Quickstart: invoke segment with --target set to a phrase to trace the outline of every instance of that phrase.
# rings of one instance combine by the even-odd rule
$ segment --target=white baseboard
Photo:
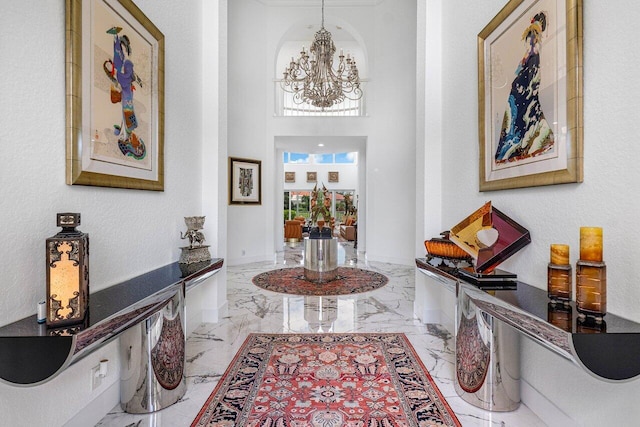
[[[228,302],[226,299],[223,304],[219,307],[215,309],[203,309],[201,319],[202,317],[202,322],[207,323],[217,323],[222,318],[226,317],[228,314]]]
[[[451,333],[452,336],[455,336],[454,323],[454,319],[448,316],[448,315],[444,310],[441,315],[441,319],[440,324]]]
[[[228,314],[228,302],[226,299],[220,307],[209,309],[200,309],[188,315],[186,323],[186,329],[187,337],[203,323],[217,323],[222,318],[226,317]]]
[[[80,410],[74,417],[64,424],[64,427],[79,427],[94,426],[115,407],[120,403],[120,381],[117,381],[111,385],[101,394],[94,399],[87,405]]]
[[[363,252],[367,254],[366,255],[366,262],[373,262],[388,263],[406,266],[415,266],[415,259],[410,259],[400,258],[385,256],[373,255],[372,256],[370,252]],[[358,254],[364,253],[361,251],[358,251]]]
[[[522,402],[548,426],[551,427],[577,427],[580,425],[571,418],[528,383],[521,379],[520,388]]]
[[[414,305],[414,316],[418,318],[423,324],[439,324],[446,328],[453,336],[454,332],[454,322],[452,318],[448,316],[446,312],[442,310],[438,309],[421,309]]]
[[[421,309],[414,304],[414,314],[423,324],[440,323],[442,318],[443,314],[442,310],[436,309],[429,310],[427,309]]]
[[[225,259],[226,266],[234,266],[257,262],[273,261],[273,257],[259,256],[244,256],[240,258],[233,258]]]

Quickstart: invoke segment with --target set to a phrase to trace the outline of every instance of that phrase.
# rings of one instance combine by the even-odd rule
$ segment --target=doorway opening
[[[275,205],[276,233],[274,233],[276,251],[283,247],[284,237],[284,221],[296,220],[301,221],[306,228],[310,225],[311,209],[311,193],[315,188],[326,189],[331,201],[331,216],[334,220],[333,236],[340,237],[340,225],[345,223],[350,217],[350,224],[356,223],[358,230],[358,251],[364,253],[366,238],[366,136],[275,136],[275,161],[277,168],[275,188],[280,201]]]

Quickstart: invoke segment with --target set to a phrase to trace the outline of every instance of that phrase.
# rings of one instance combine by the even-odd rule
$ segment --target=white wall
[[[212,256],[224,258],[226,265],[227,235],[227,168],[227,31],[227,0],[202,1],[202,65],[203,74],[202,81],[202,151],[201,163],[202,171],[202,183],[201,187],[202,211],[207,217],[205,232]],[[202,303],[202,322],[216,322],[220,316],[226,315],[226,266],[215,277],[215,286],[202,287],[202,295],[199,299]]]
[[[295,172],[295,183],[284,183],[284,190],[312,190],[316,184],[319,188],[323,185],[329,190],[355,190],[358,195],[358,166],[354,164],[284,164],[284,172]],[[306,177],[307,171],[315,171],[317,174],[317,182],[307,182]],[[339,172],[339,182],[328,182],[328,172]]]
[[[177,260],[180,245],[179,231],[185,230],[183,216],[206,214],[214,232],[219,232],[214,210],[203,210],[202,168],[209,166],[203,155],[203,121],[202,1],[184,3],[167,0],[135,0],[137,4],[165,35],[165,192],[157,192],[65,185],[65,2],[61,0],[32,1],[21,2],[3,1],[0,22],[4,30],[0,52],[9,66],[0,82],[2,126],[0,130],[0,179],[3,196],[0,200],[0,219],[7,244],[0,251],[3,261],[3,272],[0,284],[4,298],[0,299],[0,326],[35,313],[37,301],[44,297],[45,287],[44,241],[59,231],[54,220],[57,212],[71,211],[82,213],[82,224],[79,229],[91,235],[91,290],[96,291]],[[118,342],[114,341],[71,367],[49,383],[38,387],[21,388],[0,384],[0,416],[2,425],[62,425],[104,391],[118,389]],[[88,371],[103,356],[111,360],[110,373],[99,390],[90,392]],[[98,420],[117,403],[112,393],[90,407],[104,412],[91,415]],[[218,197],[217,185],[205,189],[214,198]],[[216,141],[219,134],[206,132],[206,141]],[[209,87],[208,94],[215,94],[217,87]]]
[[[406,165],[415,158],[415,23],[416,3],[410,0],[388,1],[366,7],[343,6],[325,9],[325,22],[339,22],[349,26],[350,32],[363,40],[368,56],[369,82],[366,87],[369,117],[340,118],[314,117],[294,118],[273,116],[274,95],[273,80],[282,70],[276,70],[275,61],[282,37],[291,25],[301,21],[320,22],[319,7],[270,7],[253,0],[236,0],[229,4],[229,69],[234,71],[229,80],[229,136],[228,155],[262,160],[263,185],[262,206],[230,206],[228,212],[228,233],[235,237],[227,243],[229,264],[272,259],[277,248],[275,224],[281,224],[280,214],[276,215],[278,196],[282,191],[282,181],[277,172],[277,163],[282,161],[276,154],[275,141],[279,136],[356,136],[366,138],[366,189],[360,189],[360,214],[366,213],[366,218],[359,217],[359,225],[365,228],[367,258],[374,260],[411,264],[414,256],[415,169]]]
[[[415,238],[416,254],[422,257],[425,253],[424,241],[438,234],[446,228],[442,223],[442,176],[443,172],[442,149],[443,145],[442,102],[442,69],[440,65],[442,60],[442,0],[430,0],[426,2],[417,2],[418,10],[417,16],[416,83],[416,197],[416,233]]]
[[[627,41],[635,39],[640,13],[640,4],[630,1],[602,2],[584,1],[584,183],[482,193],[478,192],[477,61],[477,35],[505,4],[505,0],[485,0],[480,2],[442,1],[442,126],[443,132],[442,227],[449,228],[488,200],[531,231],[532,243],[504,264],[505,269],[518,273],[520,280],[545,289],[550,243],[568,243],[571,247],[571,261],[575,264],[579,254],[579,226],[602,226],[604,230],[604,257],[608,267],[608,311],[640,322],[638,274],[635,266],[640,254],[640,230],[637,226],[637,215],[640,208],[635,183],[640,182],[640,170],[637,166],[637,97],[640,87],[635,71],[640,65],[640,56],[632,54]],[[626,425],[640,416],[640,407],[634,402],[640,393],[640,381],[615,385],[594,379],[580,369],[528,340],[522,340],[522,377],[581,425]]]

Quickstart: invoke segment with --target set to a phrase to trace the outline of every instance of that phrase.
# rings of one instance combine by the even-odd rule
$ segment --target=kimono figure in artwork
[[[530,24],[523,34],[521,39],[526,42],[527,50],[516,71],[516,76],[512,83],[502,123],[498,145],[495,154],[495,163],[500,164],[518,161],[540,155],[554,149],[554,134],[547,121],[543,112],[539,97],[539,91],[541,79],[540,64],[540,50],[542,34],[547,25],[545,12],[540,12],[533,17]]]
[[[122,153],[139,160],[146,156],[146,148],[144,142],[133,132],[138,126],[138,122],[134,108],[134,82],[142,86],[140,78],[134,73],[134,63],[128,58],[131,54],[131,47],[129,38],[125,35],[120,36],[121,27],[113,27],[106,32],[114,36],[113,52],[113,59],[106,60],[103,66],[105,72],[112,82],[111,91],[111,103],[121,102],[122,111],[121,122],[114,125],[114,133],[118,138],[118,145]]]

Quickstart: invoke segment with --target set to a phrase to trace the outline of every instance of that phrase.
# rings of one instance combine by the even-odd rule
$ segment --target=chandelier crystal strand
[[[360,81],[356,61],[347,54],[346,59],[341,49],[337,69],[333,70],[333,60],[336,49],[331,37],[331,33],[324,28],[324,0],[322,0],[322,19],[321,29],[316,33],[308,54],[303,46],[300,56],[296,61],[292,56],[289,66],[285,68],[281,85],[284,91],[294,94],[293,99],[296,104],[307,103],[324,110],[347,99],[354,100],[360,99],[363,93],[360,87]]]

